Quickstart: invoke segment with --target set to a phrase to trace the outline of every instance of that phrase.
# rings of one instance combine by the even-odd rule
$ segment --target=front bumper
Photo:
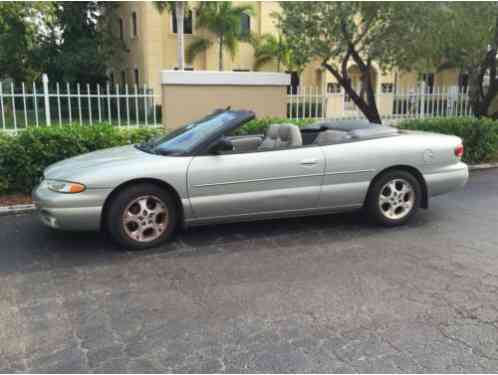
[[[106,198],[110,193],[112,189],[88,189],[81,193],[73,194],[68,194],[53,192],[43,185],[39,185],[32,191],[32,198],[42,223],[52,228],[65,230],[86,231],[100,230],[102,209]]]

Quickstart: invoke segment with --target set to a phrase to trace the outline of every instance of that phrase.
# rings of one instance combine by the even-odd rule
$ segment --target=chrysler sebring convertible
[[[56,163],[46,169],[40,184],[33,190],[33,198],[42,222],[52,228],[67,230],[106,230],[117,243],[129,249],[142,249],[155,246],[169,239],[179,225],[186,226],[213,223],[339,212],[364,208],[375,222],[388,226],[400,225],[408,221],[419,208],[429,208],[429,198],[464,186],[468,178],[468,167],[460,161],[463,154],[462,140],[458,137],[431,133],[407,131],[361,121],[323,121],[302,128],[289,124],[272,124],[263,135],[240,135],[239,127],[255,117],[252,111],[222,110],[145,143],[108,149],[86,154]]]

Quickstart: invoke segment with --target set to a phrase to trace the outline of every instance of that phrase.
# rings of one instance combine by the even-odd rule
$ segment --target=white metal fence
[[[412,89],[399,89],[391,93],[376,93],[377,107],[382,119],[395,121],[405,119],[415,118],[461,116],[472,116],[472,112],[467,89],[461,89],[457,87],[435,87],[430,90],[426,87],[419,87]],[[331,118],[335,119],[354,118],[364,118],[363,114],[356,107],[349,97],[342,92],[334,93],[328,93],[322,88],[298,87],[288,93],[287,117],[291,119],[299,119],[312,118],[316,119]]]
[[[120,127],[160,127],[162,117],[159,97],[153,94],[153,90],[146,87],[110,85],[96,85],[64,84],[56,83],[51,86],[45,74],[41,84],[35,82],[30,85],[23,84],[19,85],[0,83],[0,131],[10,131],[15,132],[32,127],[59,126],[74,124],[89,125],[96,123],[107,123]]]

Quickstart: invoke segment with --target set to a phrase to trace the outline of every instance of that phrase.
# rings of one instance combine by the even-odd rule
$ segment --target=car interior
[[[233,136],[225,137],[233,144],[234,148],[230,153],[240,153],[277,150],[281,149],[315,145],[318,146],[330,145],[361,140],[392,136],[399,134],[399,130],[395,128],[371,123],[367,121],[355,120],[343,120],[330,122],[325,121],[312,124],[302,128],[292,124],[272,124],[267,130],[265,135],[251,135]]]

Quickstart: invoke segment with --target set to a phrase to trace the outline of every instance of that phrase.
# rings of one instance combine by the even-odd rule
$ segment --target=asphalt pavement
[[[296,372],[498,372],[498,169],[473,172],[465,189],[433,199],[429,210],[422,210],[406,227],[382,228],[372,225],[359,213],[201,227],[179,233],[174,241],[159,248],[137,253],[118,250],[103,234],[55,232],[42,227],[32,215],[0,217],[0,372],[167,372]]]

